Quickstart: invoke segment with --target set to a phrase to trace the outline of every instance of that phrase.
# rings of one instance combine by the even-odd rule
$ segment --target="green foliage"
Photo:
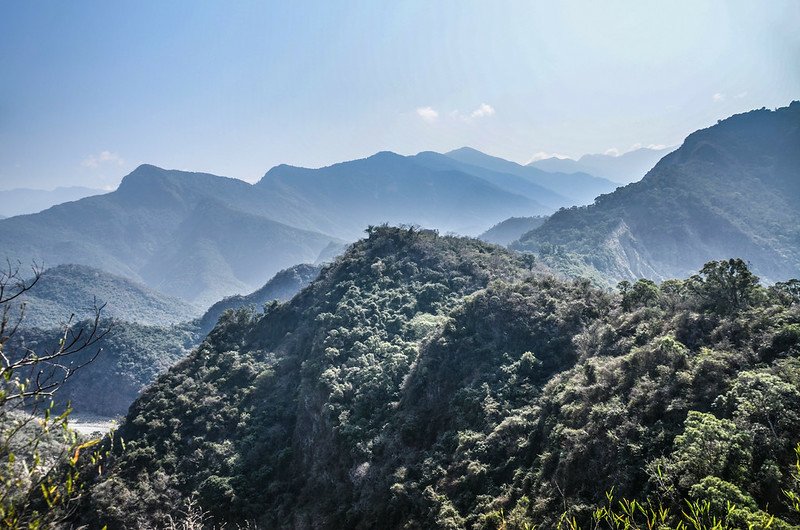
[[[722,314],[729,314],[753,305],[758,297],[763,294],[758,285],[758,279],[741,259],[731,259],[727,261],[713,261],[706,264],[701,270],[699,275],[692,277],[689,281],[689,287],[703,302],[702,308]]]
[[[74,325],[69,321],[61,328],[58,339],[52,348],[31,348],[22,346],[16,341],[21,317],[10,319],[11,309],[41,280],[41,271],[34,265],[32,280],[23,279],[18,269],[9,264],[8,269],[0,270],[0,529],[18,529],[58,528],[72,513],[86,488],[82,471],[97,472],[108,453],[94,449],[100,440],[81,440],[68,426],[69,409],[57,414],[50,398],[79,371],[97,357],[97,351],[86,360],[76,361],[95,348],[108,332],[96,310],[94,319],[84,326]]]
[[[200,341],[198,330],[194,325],[187,323],[171,326],[149,326],[129,322],[104,320],[101,325],[110,327],[110,332],[96,345],[103,353],[63,384],[53,397],[57,408],[62,411],[68,406],[77,413],[110,417],[124,415],[135,398],[162,373],[189,353]],[[56,328],[47,329],[25,328],[18,331],[11,341],[11,346],[16,349],[43,350],[58,344],[60,330]],[[74,359],[75,366],[84,363],[96,355],[96,349],[78,353]],[[88,329],[90,321],[76,323],[76,329]]]
[[[800,359],[794,332],[800,321],[800,306],[779,290],[764,288],[736,260],[708,264],[697,278],[623,286],[622,294],[597,290],[587,281],[563,281],[532,270],[530,261],[491,245],[416,230],[376,227],[288,303],[271,305],[263,315],[244,310],[226,313],[198,350],[163,376],[134,404],[120,432],[129,444],[95,485],[84,518],[121,527],[165,521],[185,499],[195,495],[216,520],[236,524],[252,519],[267,527],[552,528],[613,528],[626,517],[638,529],[662,521],[665,528],[738,528],[772,519],[772,529],[800,523],[787,491],[796,491],[792,452],[800,435]],[[622,504],[605,496],[612,488]],[[603,505],[604,520],[594,518]]]
[[[86,476],[100,469],[108,452],[95,448],[101,440],[81,438],[68,427],[69,410],[56,416],[50,407],[41,410],[37,409],[35,414],[12,410],[4,403],[0,412],[0,528],[8,530],[50,528],[57,527],[70,517],[86,491]]]

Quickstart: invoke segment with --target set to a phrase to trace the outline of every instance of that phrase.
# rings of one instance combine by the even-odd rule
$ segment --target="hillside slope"
[[[69,359],[77,366],[96,358],[76,372],[72,377],[62,384],[52,398],[57,410],[69,408],[79,415],[114,417],[125,415],[132,402],[160,375],[188,354],[203,339],[196,326],[191,323],[184,323],[166,326],[147,325],[119,320],[111,321],[104,319],[99,322],[99,330],[108,332],[95,346],[81,352]],[[17,348],[28,348],[41,354],[57,349],[59,340],[63,335],[63,330],[58,328],[38,328],[26,327],[16,332],[6,351],[21,351]],[[92,321],[73,322],[73,331],[89,333],[92,328]]]
[[[553,215],[540,227],[521,237],[515,249],[539,251],[557,248],[576,254],[608,277],[616,280],[643,277],[658,279],[688,275],[708,260],[739,256],[751,263],[756,271],[767,280],[800,276],[800,101],[773,111],[762,109],[734,116],[689,136],[678,150],[666,156],[640,181],[598,198],[594,205],[563,210]]]
[[[530,273],[530,260],[483,242],[409,230],[384,228],[372,230],[369,239],[357,243],[295,298],[254,319],[242,311],[222,320],[198,351],[161,378],[133,407],[121,434],[130,448],[119,463],[120,471],[112,480],[116,485],[136,465],[137,455],[153,450],[181,466],[169,480],[150,492],[133,492],[148,485],[126,482],[131,494],[123,493],[110,513],[127,514],[111,523],[118,526],[134,525],[162,517],[185,491],[181,484],[202,490],[203,498],[234,517],[255,513],[269,526],[282,517],[315,517],[298,509],[301,503],[315,503],[322,488],[333,496],[324,501],[333,509],[339,500],[344,507],[353,486],[347,477],[353,461],[368,458],[400,398],[405,378],[414,367],[420,341],[446,321],[446,314],[465,295],[484,287],[494,279],[516,280]],[[204,465],[189,455],[201,448],[171,444],[157,426],[169,416],[181,418],[176,436],[202,444],[204,457],[215,461],[213,479]],[[324,477],[319,466],[331,467],[332,476]],[[211,423],[202,418],[213,411],[217,418]],[[339,520],[340,515],[332,512],[328,521]],[[99,485],[99,491],[119,486]]]
[[[229,297],[216,303],[200,318],[195,318],[197,309],[177,300],[165,297],[131,281],[83,266],[66,265],[49,269],[27,294],[24,300],[27,309],[20,327],[5,347],[5,351],[12,352],[28,348],[43,355],[56,347],[64,332],[62,323],[67,321],[71,309],[75,314],[72,324],[73,333],[90,333],[92,321],[82,319],[95,316],[90,310],[93,296],[98,295],[98,301],[110,300],[101,313],[100,330],[109,332],[94,346],[71,359],[74,365],[80,365],[97,355],[93,362],[76,372],[58,391],[53,399],[59,408],[69,404],[76,413],[105,416],[124,416],[132,402],[160,375],[195,349],[225,311],[246,308],[260,314],[269,302],[281,302],[292,298],[318,275],[321,266],[298,265],[280,272],[262,287],[249,295]]]
[[[495,171],[484,167],[468,164],[442,154],[426,151],[410,157],[415,162],[435,170],[454,170],[476,176],[500,188],[515,194],[521,195],[554,210],[560,207],[569,206],[581,203],[580,200],[559,194],[528,179],[512,173]]]
[[[15,302],[26,304],[22,324],[26,327],[58,327],[74,314],[74,321],[94,317],[93,304],[104,305],[102,313],[105,318],[121,319],[146,325],[165,325],[188,321],[200,315],[200,309],[179,299],[164,295],[126,278],[118,276],[84,265],[67,264],[47,269],[32,289]],[[16,314],[19,304],[14,303],[11,308]]]

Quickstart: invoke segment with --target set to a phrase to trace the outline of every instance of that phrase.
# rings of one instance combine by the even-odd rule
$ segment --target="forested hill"
[[[64,334],[63,324],[73,312],[72,333],[90,334],[93,318],[93,297],[97,296],[99,305],[108,300],[101,313],[99,333],[107,332],[97,344],[72,359],[73,365],[82,365],[97,355],[93,361],[79,370],[64,383],[52,398],[59,411],[69,405],[78,415],[120,416],[126,414],[130,405],[158,376],[195,349],[225,311],[247,307],[261,313],[268,302],[289,300],[319,275],[320,265],[298,265],[280,272],[262,287],[249,295],[229,297],[215,304],[200,318],[195,318],[199,311],[178,300],[167,298],[131,281],[83,266],[67,265],[47,270],[23,299],[26,309],[21,325],[5,348],[11,351],[32,350],[43,353],[55,350]],[[15,305],[10,316],[14,324],[18,315]]]
[[[513,248],[550,253],[573,253],[608,277],[616,280],[643,277],[658,279],[688,275],[709,260],[738,256],[751,263],[755,271],[768,280],[800,276],[800,101],[773,111],[762,109],[736,115],[690,135],[678,150],[666,156],[640,181],[598,198],[594,205],[562,210],[553,215],[540,227],[522,236]]]
[[[34,287],[11,306],[12,315],[17,315],[21,303],[25,303],[24,316],[20,324],[26,327],[50,328],[60,326],[73,316],[73,322],[94,317],[94,306],[102,307],[102,316],[148,325],[168,325],[192,320],[202,312],[199,308],[179,299],[163,295],[134,281],[83,265],[68,264],[54,267],[44,271]]]
[[[272,306],[261,316],[244,310],[227,314],[196,352],[159,379],[132,407],[118,434],[125,440],[93,486],[82,516],[87,521],[108,523],[110,528],[134,528],[162,521],[192,496],[221,523],[256,522],[267,528],[521,528],[534,522],[550,529],[566,507],[582,521],[613,486],[616,496],[661,498],[674,515],[685,508],[684,498],[708,502],[713,513],[735,503],[736,511],[726,515],[740,527],[764,517],[764,508],[775,514],[775,529],[798,523],[781,491],[789,487],[794,445],[800,437],[800,288],[795,281],[764,289],[741,260],[710,263],[688,281],[623,283],[620,295],[597,290],[586,281],[557,281],[528,257],[474,240],[394,228],[375,228],[288,303]]]

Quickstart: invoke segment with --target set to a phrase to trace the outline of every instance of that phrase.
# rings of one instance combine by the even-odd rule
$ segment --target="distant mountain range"
[[[403,156],[388,152],[382,152],[367,158],[346,162],[318,169],[311,169],[282,165],[272,168],[254,187],[263,197],[279,197],[293,208],[295,214],[284,222],[319,230],[350,240],[358,239],[369,224],[415,224],[463,234],[477,234],[506,217],[509,211],[516,215],[544,213],[554,209],[529,195],[524,196],[480,177],[457,169],[454,162],[446,166],[428,164],[421,158]],[[541,190],[551,196],[553,191]]]
[[[513,248],[549,254],[570,253],[612,280],[644,277],[656,280],[687,275],[710,260],[737,257],[744,258],[765,281],[800,277],[800,128],[800,101],[773,111],[762,109],[736,115],[689,135],[679,149],[667,155],[640,181],[598,198],[594,205],[558,211],[541,226],[522,236]]]
[[[44,190],[24,188],[11,189],[0,192],[0,219],[17,215],[36,213],[58,204],[78,200],[85,197],[107,193],[103,190],[76,186],[70,187],[59,187],[53,190]]]
[[[445,153],[448,157],[463,163],[476,167],[507,175],[515,175],[537,185],[553,191],[568,199],[557,206],[565,206],[591,204],[597,196],[614,190],[619,185],[607,179],[580,172],[561,173],[550,173],[533,166],[524,166],[511,161],[489,155],[468,147],[464,147]]]
[[[357,240],[368,226],[382,224],[413,224],[466,235],[477,235],[510,216],[546,215],[561,207],[590,202],[595,196],[615,188],[612,182],[583,174],[551,174],[464,148],[444,155],[427,151],[410,157],[383,151],[370,157],[316,169],[280,165],[269,170],[257,184],[208,174],[168,170],[144,164],[125,177],[116,191],[55,206],[36,214],[0,220],[0,245],[6,258],[26,263],[34,260],[49,266],[67,263],[88,265],[141,282],[154,289],[199,306],[208,306],[226,296],[253,291],[278,271],[299,263],[313,263],[334,257],[347,241]]]
[[[618,157],[587,155],[578,161],[546,160],[525,166],[465,147],[443,154],[427,151],[408,157],[388,152],[316,169],[279,165],[269,170],[257,184],[208,174],[177,171],[143,165],[124,178],[117,191],[55,206],[39,213],[0,220],[0,247],[8,259],[49,264],[76,263],[87,265],[144,283],[151,288],[203,308],[233,294],[252,292],[277,272],[300,263],[315,263],[331,259],[372,224],[415,225],[466,235],[484,234],[485,239],[505,245],[519,237],[513,248],[539,251],[557,246],[580,258],[584,265],[572,270],[611,278],[683,276],[709,259],[735,255],[751,259],[764,278],[783,277],[796,270],[796,185],[789,176],[797,148],[790,129],[773,135],[769,124],[783,122],[773,116],[796,115],[795,105],[775,112],[757,111],[691,135],[679,150],[663,158],[641,183],[620,188],[616,182],[575,169],[582,168],[622,180],[650,164],[665,150],[642,149]],[[780,141],[770,145],[747,138],[770,133]],[[531,218],[550,214],[563,207],[540,227]],[[736,134],[719,133],[736,127]]]
[[[179,297],[197,306],[208,306],[224,297],[235,293],[252,291],[281,269],[303,262],[314,262],[323,250],[338,239],[318,232],[292,227],[274,220],[271,214],[281,200],[254,193],[255,187],[242,181],[207,174],[165,170],[144,164],[124,178],[118,189],[114,192],[56,206],[37,214],[10,218],[0,221],[0,247],[8,258],[26,263],[34,261],[50,266],[65,263],[85,264],[139,281],[166,294]]]
[[[673,148],[640,148],[620,155],[592,154],[584,155],[577,160],[553,157],[529,163],[527,167],[534,167],[547,172],[560,172],[569,173],[582,172],[623,184],[631,183],[639,180],[664,156],[675,149]]]

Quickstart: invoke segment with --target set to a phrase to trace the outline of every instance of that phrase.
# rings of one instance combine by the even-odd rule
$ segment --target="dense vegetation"
[[[666,156],[640,181],[598,198],[595,204],[585,207],[564,209],[551,216],[542,226],[525,235],[513,247],[536,252],[557,247],[563,252],[572,254],[607,277],[618,280],[645,277],[657,280],[688,275],[709,260],[738,256],[751,263],[756,272],[771,281],[800,275],[800,183],[797,172],[800,165],[800,101],[774,111],[762,109],[730,117],[709,128],[689,135],[680,149]]]
[[[83,265],[61,265],[44,271],[33,289],[25,293],[10,309],[14,316],[18,316],[20,304],[25,304],[22,326],[43,328],[58,327],[73,315],[73,321],[77,321],[92,317],[94,305],[103,306],[103,317],[119,319],[146,325],[170,325],[191,320],[199,315],[200,311],[195,307],[181,300],[163,295],[131,280]]]
[[[92,348],[80,353],[72,360],[77,366],[96,356],[96,359],[63,384],[53,398],[59,410],[63,410],[68,403],[76,413],[111,417],[125,415],[130,405],[156,377],[186,356],[200,341],[199,330],[193,323],[186,323],[169,326],[144,325],[131,322],[106,320],[101,322],[101,327],[109,329],[108,334]],[[16,333],[9,346],[17,351],[28,350],[41,351],[57,346],[61,336],[60,328],[23,328]],[[91,321],[74,322],[73,328],[78,330],[90,327]]]
[[[53,397],[56,409],[61,412],[68,403],[77,415],[123,416],[132,402],[160,375],[195,348],[226,311],[242,308],[263,309],[268,302],[289,300],[319,274],[320,266],[299,265],[280,272],[260,289],[248,295],[227,298],[213,305],[201,318],[189,320],[184,303],[162,296],[132,282],[85,267],[70,265],[46,270],[31,289],[9,306],[10,314],[16,318],[22,301],[27,306],[18,330],[9,340],[9,347],[15,351],[44,351],[56,347],[63,336],[62,324],[67,322],[71,307],[76,315],[70,323],[75,333],[92,327],[92,320],[81,320],[90,316],[92,300],[89,296],[85,307],[75,305],[87,298],[89,292],[103,293],[99,303],[107,299],[112,301],[103,307],[100,327],[109,331],[92,348],[74,355],[73,364],[78,365],[97,357],[62,385]],[[121,319],[126,315],[146,321],[163,315],[164,319],[175,320],[183,315],[183,321],[167,325],[149,324]],[[43,313],[41,300],[50,302],[49,313]],[[62,282],[59,290],[57,281]]]
[[[680,515],[685,497],[705,504],[708,514],[725,517],[732,529],[763,519],[766,510],[775,515],[772,529],[800,523],[782,490],[791,488],[794,447],[800,437],[800,284],[792,281],[765,289],[740,260],[712,262],[686,281],[621,283],[618,294],[597,290],[586,280],[562,281],[543,273],[530,259],[478,241],[404,229],[377,228],[321,273],[319,278],[288,303],[269,306],[263,315],[244,310],[227,313],[197,351],[163,376],[134,404],[120,433],[127,443],[93,487],[83,518],[129,528],[163,520],[192,495],[221,522],[255,521],[267,527],[522,528],[533,522],[552,528],[565,509],[580,523],[590,521],[592,508],[605,504],[607,490],[629,498],[650,499]]]

